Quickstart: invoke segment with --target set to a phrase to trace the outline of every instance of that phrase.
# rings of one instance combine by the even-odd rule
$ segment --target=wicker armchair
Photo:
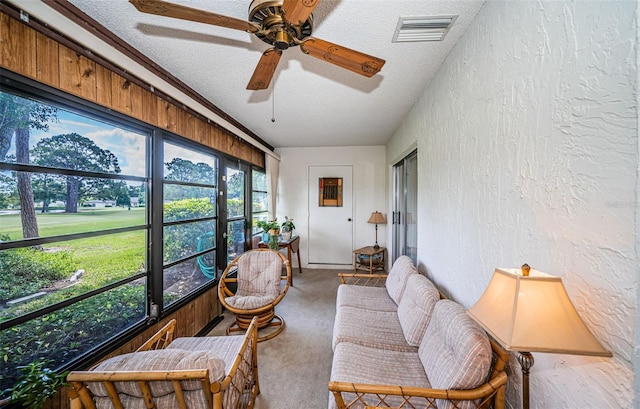
[[[72,371],[67,377],[72,408],[82,409],[117,408],[138,408],[159,409],[167,407],[185,409],[252,409],[259,390],[257,366],[257,319],[252,322],[244,336],[228,337],[184,337],[173,339],[175,320],[171,321],[135,352],[116,356],[103,361],[88,371]]]
[[[218,289],[218,296],[222,306],[235,315],[236,319],[227,329],[227,334],[238,331],[245,331],[253,317],[257,317],[257,329],[271,329],[266,334],[258,337],[258,342],[264,341],[274,337],[284,330],[285,324],[283,318],[275,314],[275,307],[284,297],[288,289],[292,270],[289,262],[283,254],[270,249],[254,249],[241,254],[227,266],[220,279]],[[286,267],[286,275],[282,275],[282,265]]]

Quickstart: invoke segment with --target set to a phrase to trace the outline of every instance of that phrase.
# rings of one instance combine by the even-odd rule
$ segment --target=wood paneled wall
[[[114,72],[29,27],[22,22],[0,12],[0,66],[6,69],[127,115],[258,166],[264,168],[264,155],[262,151],[214,123],[193,114],[172,102],[162,98],[151,91],[133,83]]]
[[[264,153],[216,124],[196,116],[179,106],[130,81],[114,72],[63,45],[4,13],[0,13],[0,67],[114,110],[248,162],[264,168]],[[151,327],[127,344],[113,352],[110,356],[134,351],[169,320],[173,318],[177,320],[176,336],[191,336],[197,333],[222,312],[217,296],[217,288],[212,288],[174,314]],[[49,409],[70,408],[66,390],[62,390],[44,408]]]

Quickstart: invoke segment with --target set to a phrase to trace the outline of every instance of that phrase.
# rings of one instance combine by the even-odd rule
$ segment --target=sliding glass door
[[[395,165],[393,170],[394,184],[394,200],[392,216],[393,230],[393,248],[392,250],[393,260],[402,255],[408,255],[416,264],[417,260],[417,158],[417,150],[411,153]]]

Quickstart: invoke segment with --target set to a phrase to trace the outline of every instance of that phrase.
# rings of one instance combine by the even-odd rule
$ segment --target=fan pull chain
[[[272,115],[271,122],[273,123],[276,121],[275,116],[275,87],[273,88],[272,97]]]

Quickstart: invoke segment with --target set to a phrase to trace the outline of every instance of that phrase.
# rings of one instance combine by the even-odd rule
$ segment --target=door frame
[[[218,228],[220,232],[217,236],[218,262],[218,267],[221,271],[225,269],[227,265],[228,246],[227,245],[228,212],[227,197],[227,168],[238,170],[245,173],[244,190],[244,217],[245,221],[244,232],[244,251],[249,250],[251,241],[251,207],[252,203],[251,198],[251,165],[234,158],[230,158],[221,156],[218,161],[219,165],[218,180],[219,191],[218,192],[218,207],[219,221]]]

